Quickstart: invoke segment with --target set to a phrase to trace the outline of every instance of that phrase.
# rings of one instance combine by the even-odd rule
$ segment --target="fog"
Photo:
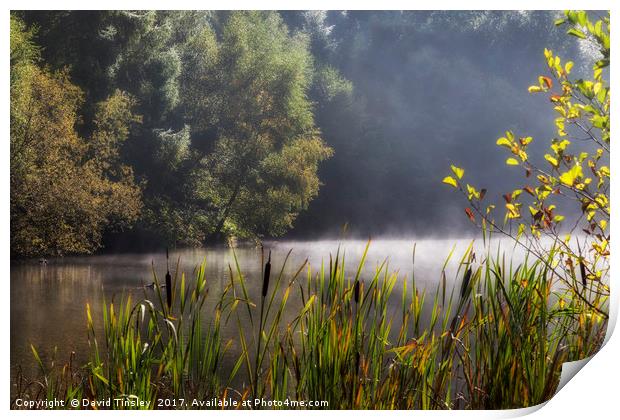
[[[353,83],[356,100],[365,104],[360,129],[346,132],[351,136],[341,140],[329,130],[324,130],[325,138],[335,149],[335,155],[321,170],[322,189],[317,199],[311,203],[309,211],[300,215],[292,234],[307,238],[321,231],[333,236],[345,224],[358,235],[442,235],[459,236],[473,229],[463,211],[465,200],[440,181],[449,174],[450,163],[464,168],[466,181],[488,191],[487,196],[492,202],[503,194],[523,186],[525,181],[522,170],[505,166],[506,151],[494,144],[509,129],[517,136],[533,136],[531,148],[534,162],[555,135],[554,112],[546,96],[528,94],[527,87],[536,83],[539,75],[547,73],[543,50],[549,47],[566,61],[574,60],[576,75],[588,73],[598,53],[586,42],[565,35],[563,30],[552,25],[559,12],[510,12],[327,12],[316,17],[329,30],[330,48],[338,53],[329,58]],[[343,35],[352,27],[357,31],[354,40]]]

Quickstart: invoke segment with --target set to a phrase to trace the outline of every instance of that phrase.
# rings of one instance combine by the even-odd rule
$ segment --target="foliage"
[[[143,189],[144,207],[132,234],[156,245],[198,245],[227,236],[261,237],[283,235],[317,194],[320,185],[318,174],[319,164],[333,153],[323,142],[314,121],[314,105],[309,96],[316,76],[307,36],[299,32],[291,35],[277,12],[110,11],[104,12],[20,12],[30,25],[42,28],[35,39],[43,45],[43,60],[54,70],[62,71],[83,90],[82,113],[84,117],[76,127],[79,135],[96,139],[98,103],[122,92],[132,98],[132,111],[142,116],[141,123],[126,133],[117,130],[117,135],[128,140],[119,145],[118,162],[132,168]],[[347,88],[346,83],[338,79],[337,70],[321,71],[326,88],[322,91],[328,96]],[[286,171],[282,161],[299,152],[290,171]],[[76,36],[76,31],[84,31],[83,36]]]
[[[467,215],[475,224],[477,215],[484,230],[502,232],[533,252],[552,269],[555,275],[573,289],[590,307],[588,311],[607,317],[608,313],[602,312],[590,301],[603,299],[609,295],[608,279],[610,238],[609,233],[610,206],[609,199],[610,172],[609,167],[610,134],[609,129],[610,86],[605,77],[610,55],[609,29],[610,25],[609,16],[593,22],[585,11],[567,11],[565,18],[557,21],[555,25],[567,25],[569,35],[588,40],[598,47],[601,57],[593,66],[592,79],[576,78],[570,76],[575,63],[569,61],[565,63],[550,50],[545,49],[544,54],[549,73],[539,77],[537,84],[529,87],[529,93],[546,94],[557,116],[555,123],[556,136],[552,139],[542,165],[528,154],[528,148],[533,139],[528,136],[518,137],[510,131],[497,140],[497,145],[506,149],[512,155],[505,161],[508,166],[518,166],[524,169],[527,184],[503,195],[505,211],[503,223],[495,221],[493,204],[484,204],[486,189],[479,189],[463,181],[464,170],[452,166],[453,176],[445,177],[443,182],[457,189],[466,196],[472,206],[465,209]],[[571,225],[565,215],[560,212],[562,207],[570,214],[576,206],[578,217]],[[580,274],[580,280],[575,277],[576,269]],[[555,255],[554,260],[548,260],[549,255]]]
[[[33,351],[41,369],[41,379],[31,381],[21,375],[17,379],[16,397],[41,400],[80,398],[92,401],[133,395],[151,403],[147,408],[157,408],[157,398],[171,398],[188,404],[169,408],[192,408],[193,399],[230,398],[238,402],[263,398],[282,402],[282,408],[294,408],[289,400],[327,401],[330,409],[489,409],[518,408],[540,404],[555,394],[562,363],[590,356],[602,345],[607,323],[605,317],[586,314],[584,300],[573,290],[556,288],[553,271],[531,254],[514,263],[489,245],[474,252],[473,242],[457,262],[453,289],[447,288],[449,256],[433,291],[418,288],[415,275],[410,279],[390,270],[385,260],[369,273],[364,269],[368,245],[356,269],[349,273],[342,250],[314,271],[307,262],[287,269],[289,257],[272,274],[269,260],[265,265],[263,283],[250,283],[241,270],[237,257],[219,294],[208,299],[211,281],[205,277],[205,261],[196,270],[192,281],[176,271],[172,285],[172,308],[166,305],[158,278],[154,274],[154,292],[134,304],[131,296],[105,305],[98,317],[87,308],[91,362],[81,369],[71,365],[51,367]],[[236,328],[236,336],[225,337],[222,327],[231,322]],[[606,299],[592,301],[600,313],[607,311]],[[479,262],[475,259],[480,250],[486,256]]]
[[[239,231],[256,235],[280,235],[290,228],[296,216],[318,192],[319,183],[317,175],[318,164],[331,155],[331,150],[324,145],[314,124],[311,104],[307,97],[307,91],[311,82],[311,60],[304,37],[297,35],[291,37],[276,13],[252,12],[239,12],[230,14],[223,27],[219,44],[211,30],[206,30],[191,40],[193,58],[183,78],[182,90],[190,108],[190,125],[199,132],[191,143],[202,158],[197,170],[208,173],[216,222],[210,234],[219,236],[227,220],[235,225]]]
[[[136,121],[131,109],[134,100],[122,92],[117,92],[98,104],[94,124],[96,128],[89,138],[83,138],[76,131],[83,98],[82,90],[71,83],[65,71],[51,72],[37,64],[37,51],[32,42],[32,32],[25,31],[23,24],[17,18],[12,18],[11,73],[11,246],[14,255],[27,256],[54,255],[91,252],[99,247],[103,230],[109,227],[122,228],[136,219],[140,209],[140,190],[134,183],[132,170],[119,161],[119,147],[128,135],[129,125]]]

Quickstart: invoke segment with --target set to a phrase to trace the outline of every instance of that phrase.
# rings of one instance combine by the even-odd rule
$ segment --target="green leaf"
[[[453,177],[449,176],[448,176],[444,178],[442,182],[448,185],[450,185],[454,187],[455,189],[457,186],[457,182]]]
[[[586,37],[586,35],[581,31],[575,28],[572,28],[567,31],[567,34],[572,35],[581,39],[585,39]]]
[[[585,27],[586,27],[587,23],[587,13],[584,11],[582,10],[577,12],[577,20],[580,26]]]

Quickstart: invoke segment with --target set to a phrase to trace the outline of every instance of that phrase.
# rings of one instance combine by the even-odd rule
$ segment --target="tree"
[[[26,29],[24,23],[12,15],[11,20],[11,201],[11,252],[15,256],[60,255],[68,253],[90,253],[99,247],[103,231],[109,227],[121,229],[136,221],[140,208],[140,189],[134,184],[132,169],[119,162],[118,147],[127,137],[130,124],[137,120],[131,111],[134,100],[123,92],[116,92],[106,100],[99,103],[94,121],[95,130],[90,138],[86,139],[78,135],[76,128],[83,102],[83,92],[70,81],[66,71],[52,72],[39,65],[40,55],[32,40],[34,32]]]
[[[118,11],[114,12],[21,12],[28,23],[41,27],[41,33],[31,35],[43,45],[43,61],[50,67],[49,74],[61,72],[82,90],[75,127],[78,136],[92,143],[88,156],[94,160],[100,152],[104,155],[105,176],[118,181],[121,166],[130,167],[142,189],[144,208],[133,230],[132,242],[146,242],[150,245],[200,245],[207,240],[229,235],[252,237],[281,234],[291,227],[296,217],[319,192],[318,164],[331,155],[315,124],[313,104],[308,96],[316,85],[307,36],[301,33],[291,34],[276,12],[213,12]],[[132,129],[123,131],[119,127],[107,126],[103,135],[97,118],[102,111],[132,125]],[[142,116],[140,125],[119,110],[121,94],[131,100],[131,111]],[[100,136],[124,140],[102,147]],[[282,158],[294,159],[290,172],[284,173]],[[321,80],[341,82],[326,70]],[[112,243],[118,236],[105,238]],[[97,105],[106,100],[106,107]]]
[[[211,229],[211,237],[221,236],[226,229],[238,235],[280,235],[288,229],[297,215],[318,192],[319,184],[317,174],[318,164],[331,155],[331,150],[323,142],[314,124],[312,105],[307,96],[312,78],[312,64],[306,38],[299,34],[291,36],[278,14],[269,12],[233,12],[227,18],[221,33],[221,41],[217,42],[215,33],[207,29],[191,41],[189,50],[193,54],[185,68],[182,89],[190,124],[194,131],[192,145],[196,151],[200,151],[198,169],[205,172],[214,209],[214,224]]]
[[[539,164],[528,152],[528,146],[534,140],[528,136],[519,137],[510,131],[497,140],[497,145],[506,149],[511,155],[506,161],[507,165],[524,169],[526,184],[504,195],[505,214],[502,223],[494,220],[495,206],[484,204],[486,189],[479,189],[465,182],[463,169],[452,166],[453,176],[444,177],[443,182],[457,189],[465,195],[471,206],[465,209],[466,214],[474,224],[479,220],[485,232],[498,232],[513,239],[547,264],[551,272],[564,283],[583,305],[578,313],[579,319],[607,318],[609,314],[599,309],[608,297],[609,248],[610,244],[609,227],[610,209],[609,196],[610,174],[609,166],[610,135],[609,128],[610,86],[604,76],[610,60],[609,16],[592,22],[585,11],[567,11],[565,18],[556,21],[556,25],[567,25],[569,35],[592,43],[598,47],[601,58],[594,64],[592,79],[576,79],[571,76],[574,65],[571,61],[563,63],[561,58],[545,48],[544,54],[549,73],[539,77],[537,84],[529,87],[529,93],[545,94],[556,113],[555,125],[556,137],[551,140],[549,151],[539,160],[545,162],[545,166]],[[577,218],[570,224],[560,208],[568,212],[576,208]]]

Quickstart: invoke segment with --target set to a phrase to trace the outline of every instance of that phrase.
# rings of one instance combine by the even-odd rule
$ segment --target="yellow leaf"
[[[517,165],[520,163],[514,158],[509,158],[506,160],[506,164],[512,166]]]
[[[502,137],[497,140],[496,144],[500,146],[505,146],[510,147],[511,145],[511,143],[507,138],[503,137]]]
[[[567,75],[571,73],[570,72],[573,67],[574,63],[571,61],[570,61],[565,64],[565,71]]]
[[[468,192],[468,199],[470,200],[473,198],[480,199],[480,192],[478,192],[475,188],[468,184],[466,185]]]
[[[551,147],[557,155],[558,154],[564,151],[569,144],[570,146],[570,141],[565,139],[559,142],[555,142],[551,144]]]
[[[543,89],[539,86],[537,86],[533,85],[528,88],[528,92],[531,93],[541,92]]]
[[[545,154],[544,157],[549,163],[555,167],[559,166],[558,165],[558,162],[556,158],[555,158],[549,154]]]
[[[594,79],[599,80],[601,78],[602,74],[602,68],[597,68],[599,69],[595,69],[593,75],[594,75]]]
[[[520,214],[518,208],[514,205],[510,203],[506,203],[506,207],[508,211],[507,214],[507,218],[512,219],[519,218],[520,216]]]
[[[582,177],[583,175],[582,167],[578,164],[574,166],[570,170],[564,173],[559,177],[560,181],[566,185],[571,186],[573,186],[575,182],[577,179]]]
[[[448,176],[444,178],[442,182],[446,184],[450,185],[456,188],[457,186],[457,182],[453,177],[449,176]]]
[[[464,174],[464,170],[461,168],[451,165],[452,172],[455,174],[458,179],[462,179],[462,178]]]
[[[610,171],[608,167],[606,166],[602,166],[599,171],[600,171],[601,175],[602,175],[606,177],[610,177]]]

